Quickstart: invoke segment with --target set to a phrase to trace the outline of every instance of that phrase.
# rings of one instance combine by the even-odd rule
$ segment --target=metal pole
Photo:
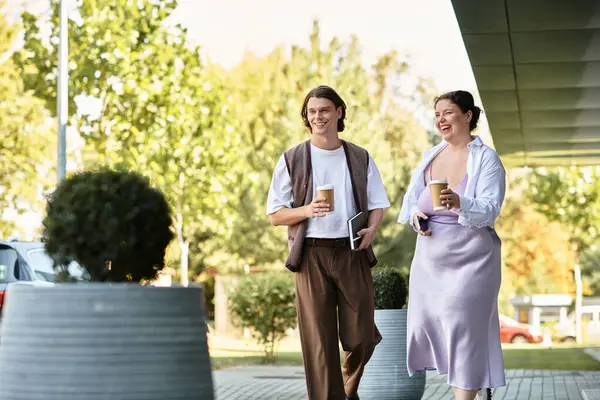
[[[66,135],[68,115],[68,23],[67,0],[60,0],[60,7],[59,43],[58,64],[57,95],[58,140],[58,154],[57,177],[59,182],[66,177]]]
[[[582,344],[582,323],[581,319],[582,297],[582,283],[581,270],[579,265],[575,265],[574,272],[575,276],[576,290],[576,310],[575,314],[576,318],[575,322],[576,326],[576,340],[578,344]]]

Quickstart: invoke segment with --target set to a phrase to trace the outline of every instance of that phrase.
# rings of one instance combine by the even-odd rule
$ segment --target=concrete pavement
[[[252,367],[237,367],[213,372],[217,400],[306,400],[306,394],[303,367],[254,366]],[[507,386],[494,390],[493,400],[596,400],[600,397],[592,397],[600,394],[600,371],[574,371],[506,370]],[[423,400],[451,400],[453,397],[450,389],[446,383],[446,377],[438,374],[434,371],[427,371],[427,385]]]

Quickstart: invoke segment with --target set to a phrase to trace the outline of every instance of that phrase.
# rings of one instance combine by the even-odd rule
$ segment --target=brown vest
[[[310,204],[313,199],[313,186],[310,141],[306,141],[292,148],[283,154],[289,174],[291,178],[293,200],[292,209]],[[366,150],[349,142],[342,141],[350,175],[354,200],[357,208],[356,212],[368,212],[367,179],[369,156]],[[288,237],[289,255],[286,261],[286,267],[293,272],[298,271],[302,258],[305,234],[307,229],[308,220],[304,220],[298,224],[288,227]],[[365,251],[371,268],[378,263],[371,245]]]

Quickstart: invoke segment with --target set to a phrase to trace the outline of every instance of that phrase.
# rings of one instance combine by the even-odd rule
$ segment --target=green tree
[[[573,270],[576,260],[576,253],[570,245],[569,240],[570,236],[567,228],[556,221],[549,221],[547,216],[535,210],[533,206],[518,196],[507,197],[497,224],[498,234],[502,241],[502,284],[499,299],[501,312],[508,313],[511,308],[509,301],[512,297],[519,295],[546,294],[574,294],[575,288]]]
[[[594,244],[580,254],[579,261],[582,272],[589,287],[589,293],[595,295],[600,295],[600,249],[598,245]]]
[[[292,102],[288,89],[287,81],[283,72],[289,62],[284,56],[282,49],[276,49],[270,55],[260,58],[249,55],[228,75],[234,105],[233,112],[236,116],[234,128],[236,139],[239,143],[237,160],[232,163],[230,171],[235,177],[235,183],[226,189],[236,197],[235,207],[238,211],[234,221],[235,227],[222,250],[216,254],[220,261],[222,270],[239,270],[245,265],[267,265],[281,262],[286,246],[279,233],[269,225],[265,213],[267,192],[272,170],[279,156],[289,143],[292,125],[289,116],[292,112],[288,102]]]
[[[205,256],[204,242],[214,237],[225,237],[227,230],[232,228],[227,211],[230,200],[228,167],[236,155],[230,115],[231,99],[224,87],[222,73],[215,68],[208,68],[201,58],[199,48],[188,45],[186,30],[178,26],[169,28],[165,22],[177,5],[176,0],[162,0],[150,2],[135,2],[124,0],[113,2],[90,0],[79,3],[80,24],[69,21],[69,49],[71,62],[69,69],[70,125],[76,127],[85,140],[84,162],[86,167],[106,164],[137,170],[147,176],[166,193],[175,211],[174,219],[181,266],[186,274],[189,251]],[[53,12],[50,22],[50,39],[46,41],[39,30],[36,17],[27,13],[23,14],[25,29],[24,49],[15,55],[15,60],[20,67],[27,86],[46,102],[48,109],[53,113],[56,96],[56,72],[59,0],[51,0]],[[96,110],[89,112],[77,107],[75,101],[98,105]]]
[[[572,236],[571,240],[577,250],[584,250],[600,240],[600,167],[558,167],[556,168],[537,168],[532,170],[527,180],[529,189],[526,194],[532,201],[536,209],[546,215],[550,220],[559,222],[571,228]]]
[[[533,203],[534,207],[551,221],[556,221],[569,229],[571,246],[577,252],[583,275],[595,294],[600,294],[600,257],[598,257],[598,249],[600,245],[600,167],[574,167],[537,168],[532,170],[526,179],[528,189],[525,194]]]
[[[15,222],[17,218],[28,212],[41,213],[43,206],[43,194],[55,181],[54,151],[56,147],[55,137],[48,123],[48,116],[41,101],[37,99],[25,88],[18,69],[10,57],[17,33],[17,27],[9,23],[5,15],[0,13],[0,133],[0,145],[0,217],[4,214],[0,228],[0,236],[5,237],[20,232]],[[0,1],[0,9],[4,9],[4,1]]]
[[[229,308],[235,318],[235,323],[244,328],[249,328],[253,336],[264,349],[266,362],[274,362],[276,357],[277,345],[286,336],[286,332],[296,326],[296,314],[294,286],[292,276],[286,272],[270,272],[251,275],[243,278],[231,288],[229,300]]]

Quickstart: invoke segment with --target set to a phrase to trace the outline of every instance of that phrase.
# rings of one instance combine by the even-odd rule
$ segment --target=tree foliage
[[[203,64],[198,47],[189,46],[186,30],[178,26],[169,28],[165,22],[177,5],[176,1],[135,2],[128,0],[112,2],[89,0],[78,5],[81,23],[69,22],[69,69],[70,125],[76,127],[86,142],[82,158],[86,169],[106,165],[136,170],[148,177],[166,193],[175,210],[175,225],[183,263],[187,263],[187,253],[191,246],[194,252],[206,256],[201,244],[210,238],[225,237],[232,224],[227,222],[230,178],[229,165],[238,157],[230,114],[231,98],[223,82],[225,77]],[[43,99],[51,112],[55,109],[56,87],[59,0],[51,0],[52,16],[50,20],[50,38],[46,41],[38,27],[38,19],[29,13],[24,13],[25,47],[13,57],[21,68],[27,88]]]
[[[5,237],[15,233],[17,219],[26,213],[40,211],[43,206],[43,194],[54,181],[54,160],[52,156],[56,141],[47,122],[47,115],[41,101],[25,88],[19,70],[10,57],[17,33],[17,27],[9,23],[5,15],[0,13],[0,133],[0,145],[0,217],[4,216],[0,227],[0,236]],[[4,5],[4,1],[0,1],[0,10]]]
[[[569,241],[570,236],[568,230],[559,223],[550,221],[547,217],[521,198],[507,198],[498,222],[497,230],[502,242],[502,283],[500,295],[500,306],[502,311],[506,313],[510,310],[509,299],[518,295],[547,294],[574,294],[575,288],[573,270],[576,260],[576,254],[571,247]]]
[[[575,246],[575,250],[585,250],[592,245],[599,242],[600,236],[600,167],[562,167],[558,168],[539,168],[533,170],[528,178],[528,185],[529,189],[526,193],[533,203],[536,209],[545,215],[552,221],[556,221],[570,228],[572,236],[571,240]]]
[[[229,299],[229,309],[235,318],[235,322],[241,327],[250,329],[253,336],[263,348],[265,353],[265,361],[271,362],[275,360],[277,345],[285,337],[288,330],[296,327],[296,314],[293,278],[288,272],[270,272],[251,275],[243,278],[232,288]]]
[[[550,220],[559,223],[567,229],[570,235],[570,242],[577,253],[583,276],[587,280],[590,290],[598,296],[600,292],[600,167],[574,167],[539,168],[532,170],[527,179],[528,189],[525,193],[526,197],[530,199],[536,209]]]

